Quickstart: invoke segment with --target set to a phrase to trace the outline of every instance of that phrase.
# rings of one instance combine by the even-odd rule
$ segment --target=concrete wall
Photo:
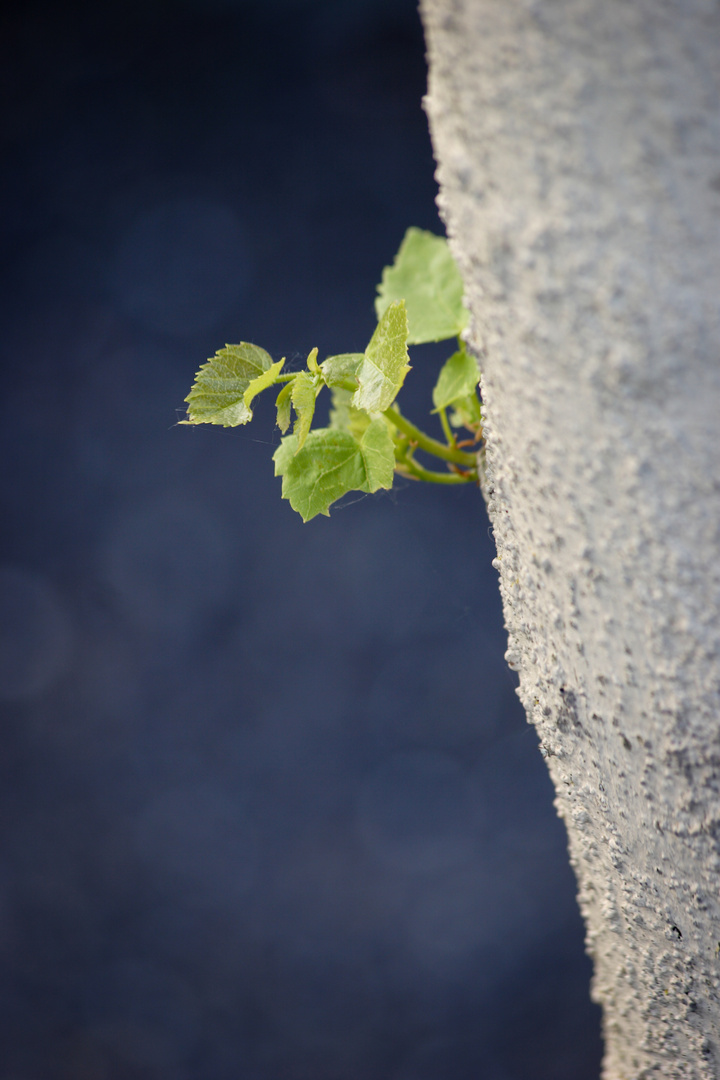
[[[428,111],[439,170],[441,209],[464,277],[472,318],[468,339],[480,358],[487,415],[488,491],[509,641],[507,660],[519,673],[522,702],[540,735],[568,835],[595,972],[592,994],[604,1007],[605,1079],[720,1077],[720,895],[720,726],[720,17],[720,7],[709,0],[609,2],[585,0],[423,0],[430,65]]]

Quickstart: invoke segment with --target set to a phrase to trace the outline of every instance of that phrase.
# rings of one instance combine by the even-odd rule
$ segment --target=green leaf
[[[316,429],[310,432],[303,448],[298,448],[296,435],[286,436],[274,454],[275,474],[283,477],[282,494],[306,522],[319,514],[329,515],[329,506],[349,491],[355,490],[369,493],[392,487],[394,467],[394,446],[383,418],[371,422],[358,443],[349,432],[333,428]]]
[[[449,418],[452,426],[457,427],[463,426],[476,433],[482,428],[481,406],[476,392],[464,398],[455,399],[452,404],[452,411]]]
[[[469,354],[464,346],[450,356],[441,369],[436,385],[433,390],[432,397],[435,411],[450,406],[457,398],[464,398],[475,393],[479,378],[479,373],[477,363],[474,357]]]
[[[309,354],[307,360],[307,367],[309,371],[316,373],[319,371],[319,367],[317,363],[318,348],[314,347]]]
[[[463,303],[463,282],[445,238],[411,226],[407,231],[392,266],[384,269],[374,306],[379,320],[393,301],[404,298],[407,306],[409,326],[408,344],[416,344],[442,340],[458,336],[467,324],[468,312]]]
[[[329,412],[329,427],[339,430],[349,430],[351,407],[350,403],[352,399],[353,393],[342,388],[333,388],[331,391],[332,403]],[[358,410],[352,410],[352,412],[358,412]]]
[[[301,371],[292,382],[291,400],[297,415],[293,433],[297,440],[297,452],[302,448],[310,429],[315,409],[316,392],[314,379],[308,371]]]
[[[284,385],[279,394],[276,400],[277,416],[277,425],[283,434],[287,431],[290,423],[291,413],[291,396],[294,379]]]
[[[253,381],[271,368],[272,362],[270,355],[264,350],[252,344],[243,342],[236,345],[228,345],[202,366],[196,375],[194,384],[185,400],[188,404],[188,419],[182,423],[196,424],[207,423],[231,427],[249,422],[252,418],[252,413],[244,399],[245,392]]]
[[[394,444],[390,434],[388,425],[384,417],[372,421],[361,438],[359,446],[363,462],[367,485],[357,489],[373,493],[380,489],[390,489],[393,483],[395,460]]]
[[[332,404],[329,415],[329,427],[347,431],[359,442],[371,421],[371,416],[364,410],[359,410],[352,407],[353,392],[335,386],[332,390]]]
[[[344,382],[356,380],[358,369],[364,358],[364,353],[347,353],[328,357],[320,366],[323,378],[327,386],[332,388]]]
[[[405,304],[403,300],[392,302],[380,319],[357,371],[359,387],[352,399],[353,406],[371,412],[382,412],[393,402],[410,368],[407,347],[408,324]]]
[[[284,363],[284,358],[271,366],[271,367],[250,382],[243,395],[243,400],[248,409],[257,394],[273,385],[276,377],[280,372]]]
[[[273,473],[276,477],[285,475],[293,459],[297,449],[297,437],[293,434],[283,438],[273,455],[273,460],[275,468]],[[316,429],[313,436],[319,431],[324,429]]]

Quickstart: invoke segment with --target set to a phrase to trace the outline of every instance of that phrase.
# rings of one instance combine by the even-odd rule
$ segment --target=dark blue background
[[[0,821],[0,1078],[6,1080],[577,1080],[598,1075],[600,1045],[570,868],[547,774],[503,661],[504,637],[488,522],[479,492],[399,483],[391,493],[356,499],[305,526],[280,496],[270,457],[279,437],[269,408],[261,403],[251,430],[176,427],[197,366],[226,341],[251,340],[299,364],[315,344],[322,353],[363,349],[373,329],[374,286],[410,223],[439,232],[428,128],[420,104],[426,81],[420,22],[411,0],[125,3],[13,5],[2,17],[3,169],[0,215],[3,232],[2,551],[0,570]],[[423,422],[442,349],[417,349],[403,408]]]

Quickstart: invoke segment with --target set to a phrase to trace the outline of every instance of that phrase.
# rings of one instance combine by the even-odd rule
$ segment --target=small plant
[[[413,227],[406,232],[393,265],[384,269],[375,304],[378,324],[364,353],[334,354],[318,364],[316,347],[309,353],[305,370],[283,373],[284,358],[274,363],[266,351],[252,343],[229,344],[199,369],[187,399],[187,424],[209,423],[232,428],[252,421],[252,403],[258,394],[278,384],[277,423],[284,436],[273,456],[276,476],[282,477],[282,494],[306,522],[319,514],[329,515],[329,507],[349,491],[370,492],[392,488],[394,473],[417,480],[448,484],[477,483],[482,427],[477,365],[459,336],[467,321],[461,277],[444,238]],[[446,340],[457,337],[457,349],[444,363],[431,397],[442,428],[444,442],[427,435],[402,415],[396,400],[410,367],[408,345]],[[332,394],[328,426],[312,428],[317,398],[325,386]],[[416,459],[419,452],[443,462],[446,471],[429,470]],[[456,432],[463,427],[469,435],[459,441]],[[293,411],[295,418],[292,434],[287,434]]]

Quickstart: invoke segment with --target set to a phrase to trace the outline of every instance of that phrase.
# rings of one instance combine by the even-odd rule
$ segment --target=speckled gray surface
[[[661,1076],[696,1080],[720,1076],[719,942],[720,938],[720,460],[717,417],[720,393],[720,10],[715,2],[642,2],[426,0],[423,9],[430,54],[429,112],[441,183],[441,207],[465,277],[472,317],[469,339],[481,358],[487,415],[489,501],[509,640],[507,659],[520,674],[520,696],[540,735],[567,832],[596,972],[592,992],[605,1009],[605,1080]]]

